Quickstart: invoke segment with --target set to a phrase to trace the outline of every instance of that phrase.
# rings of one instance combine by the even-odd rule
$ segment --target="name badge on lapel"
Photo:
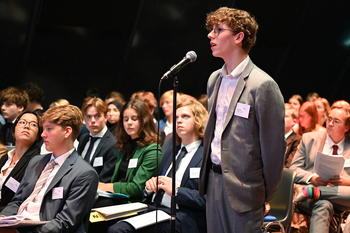
[[[128,168],[136,168],[137,167],[138,159],[137,158],[135,159],[130,159],[128,166]]]
[[[236,108],[234,114],[236,116],[242,117],[247,119],[249,115],[250,107],[250,105],[239,103],[237,103]]]
[[[103,166],[103,157],[95,157],[93,164],[93,167],[96,167]]]
[[[190,169],[190,179],[192,179],[199,178],[200,174],[200,167],[193,167],[191,168]]]
[[[56,187],[58,188],[53,188],[52,195],[52,200],[58,199],[62,199],[63,197],[63,187]]]
[[[9,188],[11,190],[16,193],[18,188],[20,184],[20,182],[19,182],[12,177],[10,177],[6,183],[5,186]]]

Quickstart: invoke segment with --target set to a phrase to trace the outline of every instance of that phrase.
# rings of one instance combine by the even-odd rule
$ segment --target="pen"
[[[166,173],[166,170],[165,169],[162,175],[163,177]]]

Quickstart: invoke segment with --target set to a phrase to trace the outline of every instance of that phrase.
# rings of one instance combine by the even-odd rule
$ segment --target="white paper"
[[[93,167],[96,167],[103,166],[103,157],[95,157],[93,164]]]
[[[236,108],[234,114],[235,116],[239,116],[244,118],[248,118],[250,109],[250,105],[239,103],[237,103]]]
[[[344,157],[341,155],[327,155],[320,152],[317,152],[314,169],[315,173],[319,175],[322,178],[326,180],[333,176],[340,175],[343,170],[345,161]]]
[[[13,215],[15,216],[10,216],[2,218],[0,218],[0,228],[3,227],[13,228],[29,226],[41,225],[46,223],[49,221],[39,221],[33,220],[24,216],[18,215]],[[0,231],[1,233],[1,229]]]
[[[97,208],[92,209],[91,212],[96,211],[94,212],[98,212],[107,220],[117,218],[122,216],[125,215],[136,212],[145,210],[149,207],[145,204],[136,202],[136,203],[123,204],[110,206]]]
[[[6,183],[5,186],[7,187],[15,193],[16,193],[18,188],[20,184],[20,182],[19,182],[12,177],[10,177]]]
[[[132,225],[135,229],[135,230],[152,225],[156,223],[156,212],[155,210],[150,212],[133,217],[122,220],[121,221],[127,222]],[[171,216],[163,211],[161,210],[157,210],[158,214],[157,217],[158,223],[161,222],[172,219],[171,218]]]

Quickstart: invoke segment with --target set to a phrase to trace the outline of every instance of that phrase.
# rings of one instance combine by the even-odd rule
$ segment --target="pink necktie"
[[[58,164],[53,160],[52,159],[49,163],[49,164],[46,169],[42,172],[37,182],[33,192],[31,194],[20,206],[17,214],[20,215],[26,208],[29,203],[32,202],[39,193],[46,182],[47,179],[53,170],[55,165]]]

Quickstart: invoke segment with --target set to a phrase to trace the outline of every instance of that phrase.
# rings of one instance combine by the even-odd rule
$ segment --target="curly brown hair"
[[[232,8],[222,7],[208,14],[207,13],[206,23],[206,27],[208,31],[212,31],[214,26],[220,23],[226,23],[234,32],[232,33],[236,34],[240,32],[244,32],[244,38],[242,42],[242,47],[248,54],[250,50],[256,43],[256,36],[258,29],[258,25],[256,21],[254,16],[243,10]]]

